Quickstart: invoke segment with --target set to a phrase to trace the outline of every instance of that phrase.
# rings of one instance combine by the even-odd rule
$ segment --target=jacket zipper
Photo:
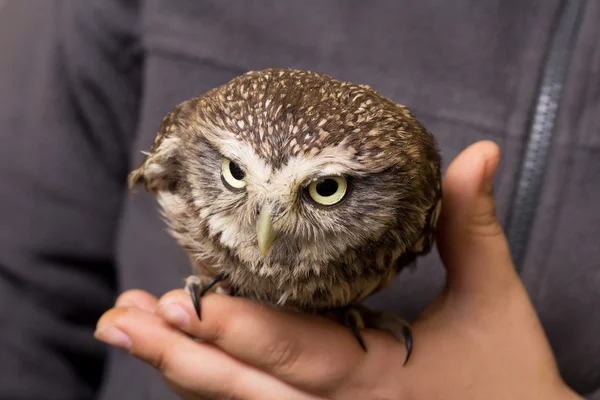
[[[541,82],[531,123],[519,177],[511,207],[506,229],[509,244],[514,263],[518,271],[522,269],[530,234],[531,227],[539,201],[545,170],[551,146],[556,117],[562,94],[574,41],[580,26],[582,11],[587,0],[566,0],[561,7],[560,17],[549,48],[545,63]]]

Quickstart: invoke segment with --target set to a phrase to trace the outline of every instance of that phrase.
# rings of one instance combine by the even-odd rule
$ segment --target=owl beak
[[[277,236],[276,232],[273,230],[271,213],[269,208],[265,205],[260,212],[257,224],[257,230],[258,246],[260,251],[262,255],[266,257],[271,247]]]

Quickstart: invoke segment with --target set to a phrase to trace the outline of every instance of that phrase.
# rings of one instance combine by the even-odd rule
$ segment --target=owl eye
[[[226,186],[227,186],[231,189],[241,189],[246,186],[245,177],[245,172],[234,162],[227,158],[224,158],[222,165],[222,178]]]
[[[346,179],[340,176],[330,176],[321,178],[310,183],[308,187],[308,193],[312,200],[321,205],[330,206],[339,203],[344,197],[347,191],[348,185]]]

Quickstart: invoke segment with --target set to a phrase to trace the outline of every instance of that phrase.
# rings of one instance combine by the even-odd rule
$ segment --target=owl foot
[[[185,289],[191,296],[192,300],[197,316],[201,321],[201,297],[203,296],[220,282],[225,279],[225,275],[221,273],[211,278],[207,278],[194,275],[188,277],[185,282]],[[222,288],[218,286],[217,291]],[[227,291],[223,289],[222,291]]]
[[[386,312],[379,312],[370,310],[363,306],[349,307],[344,310],[344,324],[349,327],[361,346],[366,353],[366,346],[359,330],[366,328],[372,328],[389,332],[399,341],[405,344],[407,352],[403,366],[406,365],[412,353],[413,345],[413,341],[412,330],[407,322],[403,319],[393,314]]]

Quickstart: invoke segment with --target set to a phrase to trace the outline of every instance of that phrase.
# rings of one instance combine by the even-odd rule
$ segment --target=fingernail
[[[94,337],[99,340],[113,346],[128,350],[132,347],[132,342],[129,336],[122,331],[117,328],[113,327],[108,327],[97,330],[94,334]]]
[[[484,192],[489,194],[493,194],[493,182],[495,175],[496,170],[498,163],[498,159],[494,159],[490,160],[489,159],[485,161],[483,184],[483,188]]]
[[[118,301],[115,303],[115,307],[124,308],[128,308],[135,307],[135,304],[128,300],[120,300],[122,301]]]
[[[158,308],[157,312],[170,323],[180,328],[186,328],[189,323],[189,316],[185,310],[180,306],[176,304],[164,304]]]

